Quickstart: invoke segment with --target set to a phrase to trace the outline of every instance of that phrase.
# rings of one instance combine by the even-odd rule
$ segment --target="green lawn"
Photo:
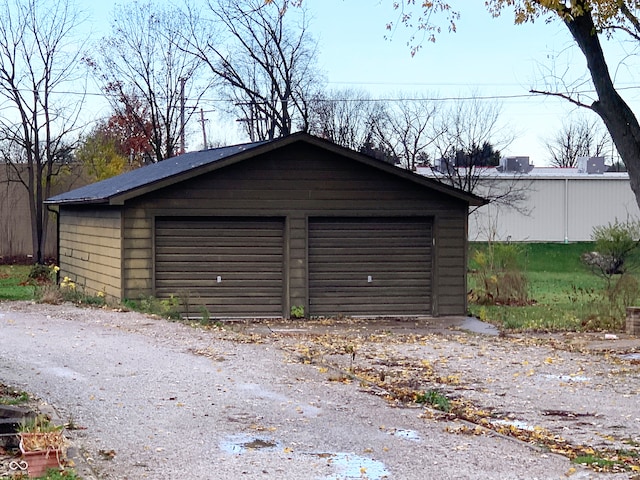
[[[531,304],[524,306],[503,306],[470,304],[470,314],[507,329],[563,331],[570,330],[621,330],[624,324],[620,308],[612,310],[607,302],[603,300],[605,281],[591,272],[580,260],[581,254],[593,250],[593,244],[588,242],[567,244],[535,243],[517,245],[519,264],[527,277]],[[473,260],[474,249],[486,250],[487,244],[471,244],[470,267],[472,271],[478,267]],[[475,277],[472,272],[469,279],[470,287],[474,288]]]
[[[624,325],[624,312],[620,307],[612,310],[603,298],[605,282],[590,271],[580,260],[581,254],[593,250],[593,243],[545,243],[517,244],[517,260],[528,281],[529,304],[522,306],[482,305],[470,303],[469,308],[471,314],[505,329],[555,331],[606,330],[621,330]],[[34,287],[25,284],[32,267],[20,265],[0,265],[0,300],[30,300],[34,298]],[[470,246],[470,266],[469,284],[472,289],[476,278],[473,272],[479,268],[473,259],[475,250],[487,250],[487,244],[475,243]]]
[[[34,298],[34,287],[30,285],[23,284],[28,280],[28,276],[31,269],[31,265],[0,265],[0,300],[30,300]]]

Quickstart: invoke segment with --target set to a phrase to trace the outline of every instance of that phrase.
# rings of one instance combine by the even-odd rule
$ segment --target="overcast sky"
[[[391,6],[393,0],[304,0],[311,15],[311,32],[319,43],[319,66],[325,72],[329,88],[356,87],[370,91],[374,97],[393,98],[400,92],[421,94],[439,98],[444,105],[448,99],[473,95],[486,97],[488,102],[499,102],[502,106],[502,124],[517,138],[502,153],[506,155],[529,155],[533,164],[540,166],[546,163],[547,157],[543,144],[564,121],[579,113],[594,118],[592,113],[578,109],[562,99],[529,95],[530,88],[544,90],[552,70],[568,81],[584,80],[584,60],[563,25],[556,21],[547,24],[543,19],[532,25],[515,26],[508,10],[502,18],[494,19],[485,10],[482,1],[463,1],[464,6],[457,33],[442,32],[434,44],[427,42],[413,58],[407,45],[410,31],[400,26],[389,37],[384,25],[396,19],[398,14]],[[98,2],[82,0],[92,19],[94,30],[108,32],[108,16],[117,2],[109,0]],[[609,65],[620,87],[632,87],[633,74],[616,61]],[[631,88],[622,92],[633,105],[640,105],[639,91]],[[613,48],[617,58],[623,58],[624,46],[609,41],[607,48]],[[215,115],[208,115],[210,135],[215,139]]]

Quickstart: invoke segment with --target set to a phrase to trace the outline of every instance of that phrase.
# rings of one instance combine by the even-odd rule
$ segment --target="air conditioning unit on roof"
[[[578,173],[598,174],[602,174],[606,171],[606,167],[604,162],[604,157],[579,157],[577,163]]]
[[[528,173],[535,167],[530,162],[529,156],[516,156],[514,157],[503,157],[500,161],[500,165],[496,168],[499,172],[524,173]]]

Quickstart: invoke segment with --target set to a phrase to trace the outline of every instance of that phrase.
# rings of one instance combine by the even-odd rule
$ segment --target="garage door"
[[[206,305],[212,317],[263,317],[282,316],[283,278],[283,243],[284,221],[280,219],[248,218],[157,218],[156,223],[155,254],[155,289],[157,298],[167,298],[173,295],[189,298],[190,315],[200,315],[199,305]]]
[[[431,313],[431,271],[432,221],[426,218],[314,218],[309,220],[309,314],[318,316],[345,315],[414,315]]]

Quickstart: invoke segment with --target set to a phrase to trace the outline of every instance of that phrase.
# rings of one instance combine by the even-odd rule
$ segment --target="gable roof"
[[[329,141],[304,133],[297,133],[289,136],[273,140],[242,144],[188,153],[178,156],[128,172],[54,196],[46,200],[44,204],[57,205],[78,205],[93,204],[122,205],[127,200],[188,179],[297,142],[304,142],[341,155],[441,192],[476,206],[485,204],[486,200],[480,197],[382,161],[340,146]]]

